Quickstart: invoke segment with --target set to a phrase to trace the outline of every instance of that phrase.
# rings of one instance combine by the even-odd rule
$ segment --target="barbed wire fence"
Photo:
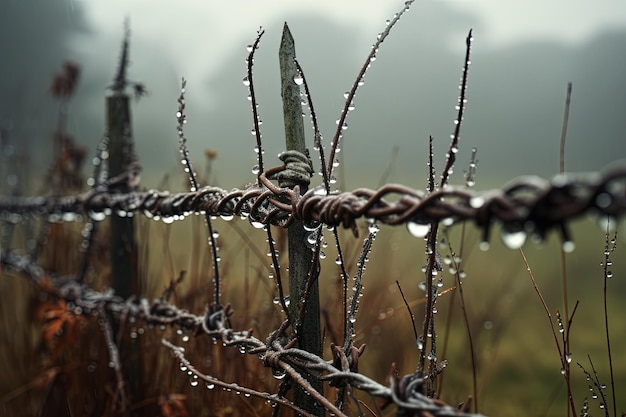
[[[297,190],[275,186],[267,177],[285,170],[285,166],[272,168],[260,175],[261,185],[252,184],[246,188],[227,191],[221,188],[208,186],[193,192],[177,193],[155,190],[122,194],[109,191],[109,187],[135,174],[131,173],[80,195],[70,196],[30,197],[0,196],[0,209],[3,221],[18,223],[27,215],[44,217],[51,222],[75,220],[79,215],[99,221],[113,214],[124,217],[139,214],[168,223],[199,213],[230,220],[236,216],[247,219],[256,226],[271,225],[287,228],[296,219],[315,225],[340,226],[357,232],[357,220],[366,219],[389,225],[406,225],[412,231],[412,225],[426,225],[433,221],[445,221],[449,224],[464,221],[472,221],[483,230],[483,240],[488,243],[490,230],[494,224],[501,224],[503,231],[520,231],[543,238],[552,229],[562,232],[565,242],[570,241],[567,225],[568,221],[588,213],[615,218],[626,211],[626,166],[614,165],[595,173],[559,175],[550,180],[532,176],[518,177],[500,189],[475,191],[463,186],[449,186],[444,189],[428,192],[397,184],[388,184],[376,189],[361,188],[348,192],[326,194],[323,188],[317,187],[300,196]]]
[[[529,235],[542,239],[553,229],[560,234],[565,248],[574,249],[567,225],[574,218],[589,213],[614,219],[626,212],[626,166],[621,164],[610,166],[599,172],[583,174],[562,174],[548,180],[532,176],[519,177],[499,189],[479,192],[470,188],[470,177],[466,186],[453,186],[446,183],[458,149],[459,130],[463,118],[472,32],[468,36],[455,131],[439,186],[431,169],[429,189],[424,191],[397,184],[386,184],[377,189],[360,188],[347,192],[331,192],[336,152],[342,138],[346,116],[353,109],[352,100],[380,45],[413,1],[408,1],[380,34],[346,99],[327,163],[309,89],[299,62],[293,83],[303,86],[314,127],[314,148],[320,155],[323,184],[309,188],[313,165],[308,152],[289,150],[280,155],[283,165],[264,170],[262,143],[252,73],[253,58],[263,33],[262,29],[249,49],[248,73],[244,81],[250,92],[258,157],[257,182],[242,189],[227,190],[210,186],[200,186],[190,162],[183,130],[185,81],[182,86],[177,116],[180,147],[192,191],[179,193],[158,190],[138,191],[141,166],[134,159],[127,163],[126,171],[110,179],[98,170],[90,190],[79,195],[34,197],[0,196],[0,219],[9,224],[17,224],[28,218],[43,218],[46,222],[85,221],[94,224],[110,217],[130,218],[139,215],[169,223],[198,214],[204,215],[208,227],[213,258],[214,293],[203,315],[195,315],[169,302],[169,290],[153,301],[133,295],[126,299],[111,291],[95,291],[83,283],[85,265],[76,276],[52,278],[30,257],[2,248],[0,262],[4,271],[23,274],[45,291],[68,302],[77,311],[100,318],[117,379],[116,397],[125,410],[125,382],[116,345],[110,336],[112,322],[131,319],[154,325],[174,326],[207,336],[246,355],[257,355],[274,375],[284,376],[313,400],[313,406],[288,400],[283,393],[269,393],[227,382],[198,370],[187,358],[185,349],[164,339],[162,343],[180,364],[180,369],[194,380],[265,400],[307,416],[321,415],[325,410],[337,416],[346,416],[343,388],[357,389],[382,400],[384,405],[395,404],[398,416],[478,416],[471,413],[471,400],[458,409],[433,398],[427,384],[446,364],[434,361],[430,370],[420,369],[401,378],[393,366],[389,385],[385,386],[358,372],[358,362],[365,346],[357,347],[352,344],[353,323],[362,289],[360,281],[365,261],[360,262],[355,276],[356,288],[348,300],[347,273],[342,265],[344,334],[343,346],[331,345],[332,361],[297,346],[307,302],[319,270],[319,256],[314,256],[309,269],[298,314],[290,312],[279,276],[276,280],[285,321],[264,340],[256,338],[249,331],[232,330],[229,319],[233,313],[229,305],[221,302],[216,247],[211,222],[218,217],[228,221],[236,217],[248,220],[253,227],[266,229],[275,272],[280,273],[269,225],[288,229],[299,222],[313,251],[320,251],[321,226],[332,228],[341,256],[337,228],[349,229],[357,237],[359,221],[365,220],[370,227],[361,252],[362,260],[367,256],[380,224],[405,226],[413,236],[436,238],[436,225],[474,222],[482,231],[481,246],[488,246],[494,226],[499,226],[503,242],[511,248],[521,247]],[[333,403],[314,384],[327,382],[342,393]],[[437,296],[430,270],[426,270],[427,293]],[[436,249],[430,252],[430,268],[435,268]],[[421,354],[426,352],[426,339],[421,338]],[[425,329],[433,325],[426,311]],[[116,85],[124,86],[124,77],[117,76]],[[473,176],[475,169],[474,153],[469,175]],[[432,150],[429,163],[432,169]]]

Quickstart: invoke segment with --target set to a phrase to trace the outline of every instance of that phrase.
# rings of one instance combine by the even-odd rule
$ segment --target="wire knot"
[[[307,188],[310,183],[310,180],[313,174],[313,167],[307,151],[306,154],[293,150],[289,150],[279,154],[278,156],[284,163],[284,170],[272,175],[270,179],[277,180],[280,187],[293,189],[296,185]]]

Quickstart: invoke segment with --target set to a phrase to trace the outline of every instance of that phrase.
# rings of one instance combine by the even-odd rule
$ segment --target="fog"
[[[181,76],[188,78],[186,133],[195,163],[201,166],[205,147],[217,149],[214,182],[227,189],[254,180],[249,168],[254,164],[251,111],[242,79],[245,74],[246,45],[252,42],[260,25],[267,31],[256,54],[254,73],[268,167],[278,163],[276,155],[284,146],[277,51],[283,23],[287,21],[295,38],[298,58],[308,79],[327,147],[334,133],[345,90],[349,90],[377,34],[401,4],[360,2],[358,7],[324,5],[291,7],[290,2],[276,2],[273,7],[259,7],[252,2],[235,2],[241,7],[193,2],[173,7],[115,1],[104,4],[78,1],[40,2],[29,0],[3,2],[2,63],[0,121],[37,167],[46,165],[57,108],[47,88],[65,60],[73,60],[83,67],[78,89],[70,107],[69,131],[92,150],[104,132],[104,95],[116,68],[126,17],[131,25],[131,64],[129,78],[146,84],[150,95],[133,103],[133,131],[144,170],[144,185],[153,187],[165,174],[178,175],[179,167],[174,117]],[[574,82],[567,143],[566,168],[573,171],[596,170],[625,156],[623,119],[626,102],[626,82],[622,75],[626,60],[626,13],[620,14],[614,1],[588,9],[582,1],[543,10],[538,2],[506,11],[496,2],[416,2],[383,44],[355,99],[356,110],[349,114],[342,155],[346,187],[375,186],[390,162],[394,146],[400,149],[389,180],[424,188],[428,137],[435,137],[437,168],[441,168],[452,130],[466,35],[471,27],[474,31],[467,109],[461,132],[461,149],[453,182],[459,182],[473,146],[479,149],[478,187],[496,186],[519,174],[553,175],[558,169],[558,151],[567,82]]]

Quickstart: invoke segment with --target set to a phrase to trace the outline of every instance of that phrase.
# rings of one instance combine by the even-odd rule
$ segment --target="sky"
[[[255,59],[255,79],[268,167],[279,163],[276,154],[284,148],[277,53],[283,22],[288,21],[296,42],[297,55],[309,81],[326,144],[332,138],[345,91],[349,90],[377,35],[403,3],[394,1],[217,1],[185,0],[175,5],[144,0],[95,2],[84,0],[46,2],[6,0],[2,5],[2,51],[13,59],[3,61],[1,121],[26,143],[47,144],[55,122],[56,105],[50,98],[46,87],[65,59],[77,61],[83,69],[77,94],[70,108],[70,131],[92,150],[104,132],[104,94],[116,67],[126,17],[131,25],[131,79],[146,83],[150,96],[133,103],[134,136],[144,169],[145,186],[153,187],[167,174],[177,176],[179,167],[174,115],[181,77],[188,79],[186,133],[197,170],[202,170],[204,148],[217,149],[213,182],[227,189],[252,181],[254,160],[251,113],[246,90],[241,81],[245,74],[246,46],[253,41],[260,26],[266,31]],[[473,147],[479,148],[478,186],[495,186],[521,174],[553,175],[558,170],[558,149],[567,81],[574,82],[565,168],[575,171],[595,170],[626,156],[623,115],[626,108],[626,82],[622,76],[626,58],[626,3],[617,0],[504,2],[491,0],[416,1],[385,40],[355,99],[356,110],[350,113],[343,143],[343,169],[347,187],[364,186],[374,188],[392,161],[391,180],[422,189],[425,183],[428,136],[435,137],[436,163],[441,168],[452,130],[467,31],[472,28],[474,34],[466,116],[463,123],[457,173],[461,174]],[[460,174],[452,182],[463,182]]]

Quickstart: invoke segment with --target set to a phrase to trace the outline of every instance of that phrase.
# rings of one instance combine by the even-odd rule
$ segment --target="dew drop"
[[[276,369],[273,369],[272,372],[274,378],[278,380],[281,380],[285,378],[286,374],[284,371]]]
[[[303,222],[303,227],[305,231],[312,232],[318,230],[319,226],[320,228],[320,223],[315,221],[311,222]]]
[[[527,232],[523,231],[510,232],[503,230],[501,233],[501,237],[502,241],[507,248],[512,249],[517,249],[521,248],[524,244],[526,240],[527,236]]]
[[[294,76],[294,83],[297,85],[302,85],[303,83],[303,77],[299,74],[298,74]]]
[[[265,227],[265,225],[263,223],[251,220],[250,219],[250,223],[253,227],[257,229],[261,229]]]
[[[242,81],[244,86],[249,86],[250,84],[250,82],[247,76],[245,77],[244,77]]]
[[[430,230],[430,224],[422,224],[411,221],[410,221],[405,224],[407,225],[407,229],[411,235],[417,238],[423,238],[427,235]]]
[[[210,390],[213,390],[215,388],[215,384],[208,382],[206,384],[206,388]]]
[[[443,219],[442,218],[441,223],[445,226],[450,226],[454,224],[454,218],[452,217],[447,217]]]
[[[575,249],[575,243],[572,241],[566,241],[562,243],[562,250],[566,253],[572,253]]]
[[[91,219],[95,221],[103,221],[106,217],[106,215],[102,212],[94,212],[92,211],[88,213],[88,214]]]
[[[259,165],[254,165],[251,170],[252,174],[257,175],[261,172],[260,171]]]
[[[483,197],[477,196],[476,197],[472,197],[469,202],[470,206],[473,208],[477,209],[483,206],[485,202],[485,200]]]

